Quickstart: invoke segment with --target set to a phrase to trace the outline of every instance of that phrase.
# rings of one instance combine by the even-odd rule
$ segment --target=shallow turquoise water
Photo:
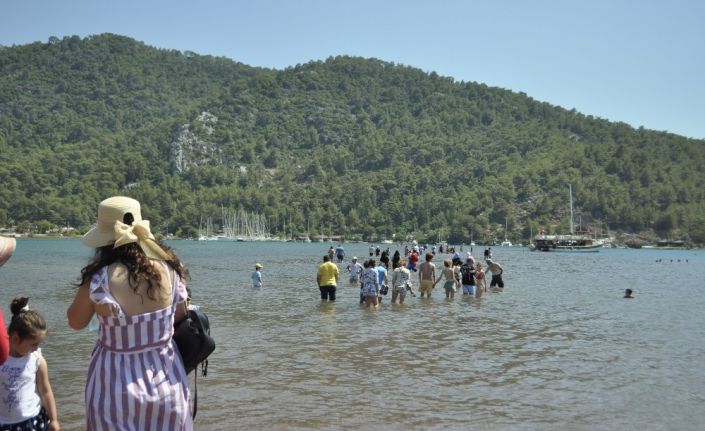
[[[330,244],[263,243],[174,241],[170,243],[189,267],[194,300],[208,313],[218,346],[210,361],[209,376],[198,380],[199,406],[196,429],[279,429],[284,430],[371,429],[574,429],[696,430],[705,422],[705,375],[702,364],[705,347],[704,305],[705,253],[700,251],[610,250],[585,255],[533,253],[521,248],[494,248],[495,257],[505,268],[506,288],[479,299],[445,301],[440,284],[429,301],[408,297],[406,305],[391,307],[387,297],[379,310],[360,309],[357,289],[341,281],[336,304],[320,304],[315,283],[316,268]],[[73,297],[73,283],[92,252],[76,240],[20,240],[14,257],[0,271],[0,297],[6,317],[12,296],[24,292],[31,297],[30,305],[45,313],[51,333],[43,346],[64,430],[83,429],[83,391],[86,370],[95,333],[69,330],[64,313]],[[249,279],[255,262],[262,262],[265,289],[253,291]],[[347,255],[366,256],[368,244],[346,244]],[[627,286],[636,290],[636,300],[621,299]],[[482,247],[475,247],[474,256],[482,255]]]

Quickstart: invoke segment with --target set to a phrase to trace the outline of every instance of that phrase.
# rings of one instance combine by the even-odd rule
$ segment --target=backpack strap
[[[196,420],[195,419],[197,412],[197,372],[194,372],[194,401],[193,406],[192,419]]]

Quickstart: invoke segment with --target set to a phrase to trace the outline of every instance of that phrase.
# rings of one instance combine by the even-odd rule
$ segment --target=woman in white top
[[[393,272],[392,281],[393,286],[391,303],[395,305],[397,297],[399,297],[399,305],[403,304],[406,294],[407,289],[411,292],[412,296],[416,296],[414,292],[411,288],[411,275],[409,270],[406,266],[406,261],[402,258],[399,263],[399,267],[395,268]]]

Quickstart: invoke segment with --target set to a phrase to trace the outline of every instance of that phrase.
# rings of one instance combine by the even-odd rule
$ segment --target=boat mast
[[[569,182],[569,191],[570,211],[570,232],[572,236],[574,234],[573,217],[573,211],[572,190],[572,186]]]

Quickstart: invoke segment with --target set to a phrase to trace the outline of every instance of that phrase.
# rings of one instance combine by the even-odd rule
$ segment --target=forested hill
[[[454,79],[375,59],[337,57],[276,70],[254,68],[228,59],[150,47],[127,37],[105,34],[99,36],[52,38],[47,42],[0,48],[0,225],[42,231],[58,225],[86,229],[93,223],[98,201],[115,194],[129,195],[143,202],[143,213],[157,231],[192,236],[209,216],[218,227],[223,212],[239,209],[265,217],[273,234],[341,234],[347,238],[414,234],[419,240],[447,239],[453,242],[503,239],[506,219],[510,240],[525,242],[531,229],[568,230],[568,183],[573,186],[576,221],[597,231],[652,232],[661,237],[705,244],[705,142],[611,122],[533,100],[525,94]]]

